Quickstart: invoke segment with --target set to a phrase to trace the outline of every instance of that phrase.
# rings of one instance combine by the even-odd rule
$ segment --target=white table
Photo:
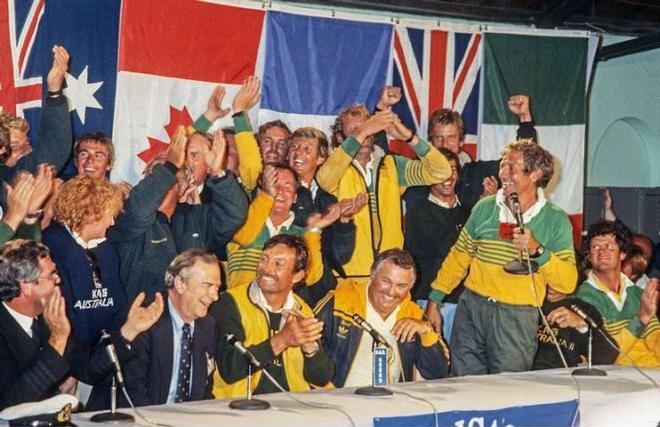
[[[314,404],[333,404],[347,412],[357,426],[372,426],[376,417],[386,423],[389,417],[413,416],[432,413],[431,402],[437,409],[441,420],[454,417],[449,425],[456,427],[503,427],[524,425],[511,423],[511,412],[527,411],[527,421],[547,426],[543,419],[528,413],[537,414],[537,408],[528,406],[565,402],[564,406],[570,407],[577,398],[576,387],[569,374],[563,370],[554,370],[454,378],[413,383],[392,386],[395,395],[387,397],[367,397],[354,395],[354,389],[324,390],[292,394],[298,399]],[[229,400],[204,401],[173,405],[164,405],[141,408],[143,413],[156,422],[173,426],[237,426],[241,427],[350,426],[347,416],[337,411],[306,407],[282,393],[257,396],[272,403],[271,409],[264,411],[235,411],[228,407]],[[580,412],[580,426],[640,426],[656,427],[660,421],[660,391],[632,368],[613,366],[602,367],[608,372],[608,377],[576,377],[581,389]],[[99,426],[89,421],[90,413],[74,414],[74,422],[80,426]],[[660,383],[660,369],[644,369],[648,375]],[[398,390],[425,399],[431,403],[419,401],[396,391]],[[573,419],[568,408],[563,408],[564,416]],[[459,411],[478,411],[465,418],[465,413]],[[413,419],[404,420],[399,425],[414,423]]]

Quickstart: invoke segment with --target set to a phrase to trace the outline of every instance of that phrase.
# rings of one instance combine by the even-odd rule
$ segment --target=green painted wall
[[[648,187],[660,187],[660,49],[654,50],[596,63],[589,103],[587,151],[587,186]],[[625,37],[605,37],[603,46],[625,40]]]

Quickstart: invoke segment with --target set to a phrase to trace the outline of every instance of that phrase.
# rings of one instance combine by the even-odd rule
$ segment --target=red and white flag
[[[117,87],[113,134],[114,143],[120,147],[112,175],[113,181],[125,180],[134,183],[138,181],[147,161],[166,148],[177,126],[190,124],[205,111],[209,97],[217,84],[224,84],[226,91],[223,107],[230,107],[233,98],[245,78],[258,73],[261,67],[260,44],[265,13],[260,10],[234,7],[210,3],[181,0],[167,0],[155,2],[124,0],[121,19]],[[228,115],[217,126],[231,125],[231,119]],[[252,119],[256,123],[256,107]]]

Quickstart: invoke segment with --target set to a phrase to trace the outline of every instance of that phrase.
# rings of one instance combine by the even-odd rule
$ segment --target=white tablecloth
[[[543,371],[452,378],[391,386],[394,396],[382,397],[365,397],[354,394],[354,389],[324,390],[292,394],[298,399],[314,404],[333,404],[347,412],[357,426],[372,426],[375,418],[419,415],[433,413],[431,405],[397,392],[397,390],[428,400],[441,413],[453,411],[478,411],[469,418],[452,422],[453,427],[502,427],[513,426],[504,418],[491,419],[480,417],[478,412],[570,401],[577,399],[577,389],[566,370]],[[312,408],[294,401],[283,393],[257,396],[272,403],[271,409],[264,411],[238,411],[228,408],[229,400],[202,401],[183,404],[154,406],[142,408],[143,413],[156,422],[173,426],[238,426],[243,427],[350,426],[347,416],[337,411]],[[602,368],[608,372],[608,377],[575,377],[580,385],[580,426],[641,426],[656,427],[660,421],[660,391],[632,368],[610,366]],[[98,425],[89,421],[90,413],[74,414],[74,422],[80,426]],[[660,383],[660,369],[644,369],[648,375]],[[537,425],[544,425],[543,420],[536,419]]]

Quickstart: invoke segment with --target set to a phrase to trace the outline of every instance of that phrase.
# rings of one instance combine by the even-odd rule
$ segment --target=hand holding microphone
[[[524,275],[534,273],[538,270],[538,264],[530,259],[542,255],[544,248],[534,237],[530,230],[525,228],[521,205],[515,184],[508,182],[504,182],[504,193],[506,194],[517,225],[513,231],[512,242],[514,246],[519,252],[518,259],[510,261],[504,265],[504,270],[510,274],[519,275]],[[522,254],[527,254],[524,258]]]
[[[530,230],[525,229],[520,202],[518,194],[515,190],[515,186],[508,184],[512,188],[508,196],[510,204],[517,226],[514,230],[513,235],[513,244],[520,252],[529,251],[530,254],[535,254],[541,245],[534,237]]]

